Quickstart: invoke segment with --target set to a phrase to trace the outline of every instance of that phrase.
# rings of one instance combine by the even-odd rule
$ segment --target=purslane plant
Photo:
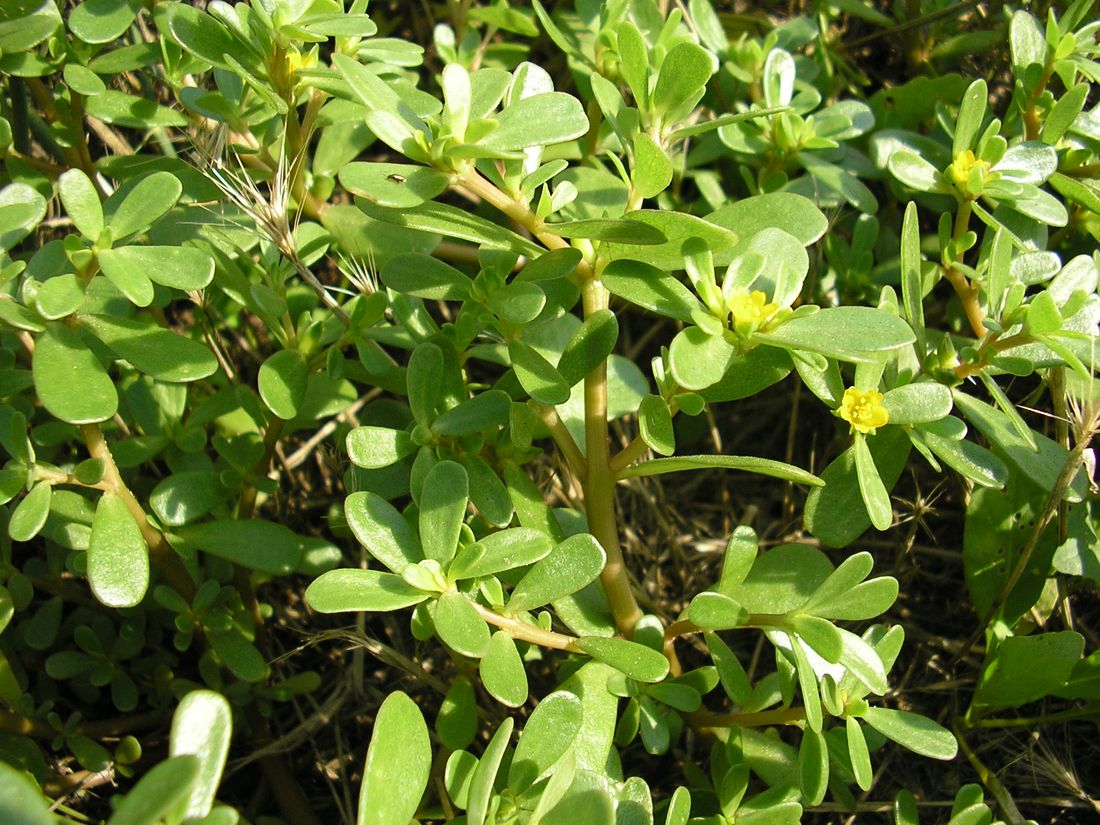
[[[377,708],[356,813],[364,825],[406,825],[411,820],[487,823],[794,823],[829,794],[846,806],[873,784],[872,754],[888,739],[928,758],[954,759],[959,742],[1009,821],[1021,819],[1011,796],[966,744],[974,729],[1000,723],[992,713],[1053,695],[1095,714],[1097,661],[1073,627],[1034,633],[1024,622],[1055,571],[1099,580],[1085,462],[1097,426],[1092,399],[1100,257],[1081,253],[1097,226],[1095,114],[1084,109],[1095,73],[1096,31],[1081,0],[1043,25],[1024,10],[1006,18],[1014,85],[1002,118],[991,117],[986,79],[893,128],[875,130],[875,106],[822,95],[804,31],[731,41],[710,4],[578,3],[574,11],[464,4],[435,35],[435,64],[413,43],[383,36],[363,0],[137,5],[90,0],[63,17],[52,2],[23,4],[0,20],[0,68],[12,97],[0,126],[7,176],[0,194],[0,324],[4,332],[1,499],[7,540],[0,549],[0,696],[22,745],[0,749],[0,762],[31,822],[46,822],[40,749],[27,735],[54,737],[91,775],[138,761],[63,697],[94,705],[104,687],[119,713],[181,699],[168,752],[118,803],[109,822],[236,823],[239,812],[213,803],[230,736],[230,700],[288,821],[319,821],[270,740],[272,709],[322,681],[273,664],[270,612],[256,588],[292,573],[310,578],[303,601],[314,614],[384,614],[449,662],[439,709],[394,689]],[[896,523],[891,494],[914,448],[935,472],[951,469],[969,489],[963,559],[987,654],[971,702],[949,729],[886,699],[905,632],[881,623],[900,591],[867,552],[825,554]],[[805,541],[762,542],[748,525],[731,532],[715,582],[667,601],[639,593],[615,490],[625,480],[694,471],[742,472],[805,488]],[[684,453],[682,420],[749,397],[797,379],[836,421],[842,447],[820,474],[768,456]],[[332,437],[350,462],[326,529],[303,535],[278,520],[293,438]],[[874,305],[844,304],[811,257],[836,207],[875,213],[882,198],[899,217],[892,235],[866,213],[849,243],[829,238],[829,263],[860,258],[847,277]],[[1075,432],[1037,433],[1011,400],[1004,377],[1038,378],[1062,415],[1068,398],[1082,399]],[[624,356],[619,331],[638,322],[656,328],[649,363]],[[556,509],[541,483],[548,443],[574,506]],[[651,789],[640,753],[676,756],[683,776]],[[736,650],[747,630],[767,644],[766,666],[747,668]],[[569,78],[525,44],[542,33],[567,60]],[[941,277],[956,300],[933,325],[925,317]],[[992,816],[977,793],[964,788],[952,816]],[[92,159],[86,123],[114,156]],[[1037,654],[1055,663],[1047,674],[1022,675]],[[897,821],[915,821],[909,797],[898,797]],[[634,435],[619,446],[610,435],[616,420]],[[172,129],[190,138],[192,155],[172,144]],[[523,48],[493,52],[497,32]],[[43,223],[55,197],[63,219]],[[1074,534],[1048,529],[1059,514]]]

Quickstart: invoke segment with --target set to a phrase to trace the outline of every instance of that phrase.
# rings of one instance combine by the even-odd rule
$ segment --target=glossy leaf
[[[87,554],[87,575],[92,592],[101,603],[114,608],[133,607],[141,602],[148,588],[150,576],[148,549],[141,531],[126,505],[119,496],[111,492],[105,492],[99,499],[92,525]]]
[[[492,533],[460,551],[448,570],[448,575],[456,579],[482,577],[533,564],[545,558],[553,548],[551,538],[540,531],[524,527],[516,527]]]
[[[368,492],[356,492],[348,496],[345,502],[345,515],[349,526],[356,537],[371,555],[396,574],[402,573],[407,566],[418,562],[424,558],[419,542],[408,522],[391,504],[376,494]]]
[[[21,542],[29,541],[39,534],[45,525],[50,511],[52,492],[52,486],[45,482],[38,482],[19,503],[12,513],[7,526],[9,535],[14,541]]]
[[[363,780],[359,795],[357,825],[407,825],[414,816],[428,783],[432,759],[432,749],[423,715],[415,703],[404,692],[396,691],[386,697],[376,716],[363,770]]]
[[[341,184],[350,192],[380,206],[400,209],[412,207],[433,199],[448,188],[449,182],[447,175],[428,167],[408,164],[355,162],[348,164],[340,169],[338,176]]]
[[[105,315],[84,315],[81,324],[122,358],[129,362],[137,369],[159,380],[170,382],[191,382],[211,375],[219,369],[217,359],[205,345],[164,328],[151,320],[124,319]]]
[[[275,575],[286,575],[297,569],[303,551],[301,539],[284,525],[257,519],[247,520],[223,519],[180,527],[174,533],[191,545],[211,554],[248,568]]]
[[[308,383],[309,369],[306,359],[298,350],[286,349],[275,353],[267,358],[259,369],[257,385],[260,396],[269,409],[279,418],[289,420],[296,416],[305,398]]]
[[[466,472],[460,464],[450,461],[442,461],[432,467],[424,480],[419,503],[419,523],[421,543],[425,558],[434,559],[444,565],[448,564],[454,556],[460,532],[463,525],[468,503],[469,484]]]
[[[824,482],[812,474],[799,468],[777,461],[753,457],[717,455],[698,455],[655,459],[638,463],[627,468],[619,474],[619,478],[641,477],[701,469],[723,469],[740,470],[783,479],[816,487],[824,486]]]
[[[99,195],[93,183],[81,169],[69,169],[58,178],[58,189],[62,204],[76,228],[84,237],[93,242],[98,239],[104,225],[104,217]]]
[[[953,734],[932,720],[910,712],[878,707],[869,707],[862,716],[865,722],[887,737],[916,753],[932,758],[944,760],[952,759],[957,755],[958,745]]]
[[[374,570],[354,569],[341,569],[326,572],[312,582],[306,591],[306,600],[312,609],[320,613],[361,612],[386,612],[412,606],[425,600],[431,595],[412,586],[399,576]]]
[[[544,558],[533,566],[516,585],[508,601],[507,610],[512,613],[527,611],[577,592],[598,576],[604,565],[605,559],[604,551],[594,537],[586,532],[569,537],[559,544]]]
[[[481,619],[469,598],[457,592],[451,591],[441,595],[436,603],[434,617],[436,632],[444,643],[460,654],[473,658],[481,658],[487,654],[490,642],[490,633],[483,619]]]
[[[85,345],[77,333],[62,324],[51,324],[37,339],[32,365],[36,392],[44,407],[56,417],[71,424],[81,424],[101,422],[111,418],[118,409],[118,395],[113,382],[98,359]]]
[[[182,699],[173,716],[170,737],[169,756],[191,755],[198,759],[198,777],[191,790],[189,803],[184,813],[185,821],[194,822],[207,816],[211,811],[228,753],[232,732],[232,717],[229,703],[221,694],[210,690],[200,689],[191,691]]]
[[[501,630],[492,634],[487,651],[479,664],[479,671],[486,690],[501,703],[509,707],[518,707],[526,702],[528,695],[528,684],[525,668],[512,637],[505,631]]]
[[[346,440],[346,446],[349,458],[354,465],[368,469],[376,469],[392,465],[416,451],[417,447],[407,431],[374,426],[362,426],[349,431]]]
[[[531,786],[561,759],[580,731],[582,722],[582,705],[575,695],[564,691],[555,691],[540,701],[526,722],[509,769],[508,786],[515,791],[522,791]]]
[[[156,765],[146,773],[121,801],[108,821],[108,825],[156,825],[165,819],[176,821],[188,808],[194,787],[200,778],[200,759],[188,753],[171,757]]]
[[[479,142],[479,146],[497,151],[515,151],[534,146],[547,146],[581,137],[588,132],[589,124],[580,101],[571,95],[559,92],[548,92],[520,99],[496,115],[497,128]]]
[[[0,762],[0,820],[11,825],[54,825],[56,819],[49,809],[49,802],[40,791],[27,773],[4,762]]]
[[[668,672],[668,661],[661,652],[637,643],[622,639],[595,637],[581,637],[577,643],[582,650],[602,662],[609,665],[630,678],[649,683],[662,681]]]

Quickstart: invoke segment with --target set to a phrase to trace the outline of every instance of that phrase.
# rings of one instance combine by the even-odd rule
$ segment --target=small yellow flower
[[[765,326],[780,311],[779,303],[768,302],[766,294],[761,291],[750,291],[740,288],[733,291],[726,299],[726,305],[732,315],[734,329],[743,336],[747,336]]]
[[[971,150],[965,150],[956,157],[948,170],[948,175],[957,186],[965,186],[969,180],[972,169],[976,167],[981,169],[983,180],[990,175],[991,164],[987,161],[979,160]]]
[[[866,435],[873,435],[878,427],[885,426],[889,421],[889,414],[882,402],[883,394],[873,390],[864,391],[853,387],[846,389],[839,409],[833,413],[851,424],[851,432],[859,432]]]

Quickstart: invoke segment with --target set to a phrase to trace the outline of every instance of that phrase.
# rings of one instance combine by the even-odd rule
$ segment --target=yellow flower
[[[989,175],[991,164],[987,161],[977,159],[972,150],[965,150],[956,157],[948,170],[948,175],[957,186],[965,186],[969,180],[972,169],[976,167],[981,169],[983,181]]]
[[[889,422],[889,414],[882,402],[883,394],[873,390],[864,391],[853,387],[845,390],[840,408],[834,413],[851,424],[851,432],[859,432],[866,435],[873,435],[877,428],[884,426]]]
[[[732,315],[734,329],[743,336],[747,336],[766,325],[780,311],[779,303],[768,302],[766,294],[761,291],[749,291],[743,288],[737,288],[726,299],[726,305]]]

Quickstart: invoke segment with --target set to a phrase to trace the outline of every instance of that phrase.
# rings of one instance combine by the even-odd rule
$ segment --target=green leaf
[[[975,144],[982,127],[987,107],[988,90],[984,79],[977,79],[969,86],[964,94],[957,118],[953,137],[952,156],[957,157],[966,150],[971,150],[977,148]]]
[[[887,530],[893,522],[893,514],[888,492],[880,476],[874,459],[867,444],[867,437],[857,434],[852,448],[854,453],[856,474],[862,501],[872,525],[879,531]]]
[[[187,117],[180,112],[157,104],[150,99],[125,93],[108,88],[104,93],[86,99],[85,108],[88,114],[109,124],[130,128],[144,130],[173,127],[177,128],[186,127],[189,123]],[[119,233],[118,238],[130,233]]]
[[[820,695],[816,673],[810,663],[803,642],[796,636],[788,636],[795,662],[797,679],[802,695],[807,727],[813,732],[820,733],[822,729],[823,718]]]
[[[468,504],[469,483],[467,473],[461,465],[453,461],[441,461],[430,470],[425,478],[419,501],[419,524],[422,548],[426,558],[435,560],[446,566],[454,556]]]
[[[657,228],[629,220],[596,219],[579,220],[545,224],[547,229],[562,237],[641,245],[654,245],[664,243],[667,239]]]
[[[748,701],[752,688],[744,668],[737,657],[724,641],[714,633],[708,632],[705,636],[707,646],[719,675],[722,686],[727,695],[735,704],[742,705]]]
[[[102,273],[129,301],[139,307],[146,307],[152,303],[155,293],[152,281],[147,273],[153,268],[144,262],[133,262],[127,254],[127,250],[141,248],[139,247],[124,247],[117,250],[103,250],[98,257]]]
[[[858,719],[848,716],[845,720],[848,753],[856,782],[862,790],[870,790],[873,774],[868,749],[863,731]]]
[[[831,463],[821,475],[825,487],[811,490],[806,502],[805,517],[807,529],[828,547],[843,547],[854,540],[870,526],[870,520],[862,504],[862,498],[855,466],[854,447],[847,449]],[[901,474],[909,454],[910,440],[900,428],[887,428],[880,431],[872,438],[866,440],[880,477],[887,489],[892,488]]]
[[[828,662],[833,663],[840,661],[843,651],[843,638],[840,631],[830,622],[824,619],[809,615],[799,615],[792,619],[792,626],[802,641]]]
[[[516,527],[489,534],[472,545],[462,549],[448,569],[448,576],[456,580],[488,576],[536,563],[546,557],[553,548],[551,538],[541,531],[524,527]]]
[[[257,383],[259,394],[266,405],[278,418],[289,420],[297,416],[305,397],[309,374],[309,368],[306,359],[298,350],[286,349],[275,353],[266,359],[259,369]]]
[[[345,517],[354,535],[370,554],[396,574],[400,575],[408,565],[417,563],[424,558],[420,544],[410,525],[398,511],[382,497],[370,492],[357,492],[348,496],[345,502]]]
[[[919,382],[899,386],[885,393],[882,402],[889,415],[889,423],[901,426],[937,421],[949,415],[953,406],[953,401],[950,390],[944,385],[933,382]]]
[[[571,95],[560,92],[548,92],[520,99],[496,115],[497,128],[479,142],[477,146],[501,152],[510,152],[536,146],[546,146],[579,138],[588,132],[589,124],[581,102]]]
[[[150,506],[161,522],[169,527],[177,527],[191,522],[205,515],[226,500],[227,490],[222,484],[218,472],[199,470],[189,471],[185,470],[169,475],[158,484],[150,495]]]
[[[565,403],[569,399],[571,389],[570,385],[557,369],[550,364],[546,359],[527,343],[516,340],[508,344],[508,353],[517,378],[525,391],[536,401],[552,406]]]
[[[909,202],[906,207],[903,220],[900,257],[902,304],[903,316],[911,326],[916,337],[918,355],[925,352],[925,325],[923,304],[924,284],[921,267],[920,235],[917,208],[915,202]]]
[[[652,108],[656,113],[677,115],[693,106],[701,96],[716,67],[714,57],[702,47],[690,41],[684,41],[671,48],[662,61],[652,96]]]
[[[182,185],[175,175],[166,171],[157,171],[143,178],[130,188],[120,188],[105,204],[108,226],[116,243],[128,237],[145,231],[174,206],[182,193]]]
[[[666,401],[659,396],[649,394],[643,400],[638,411],[639,434],[644,442],[657,453],[663,456],[671,456],[675,451],[675,434],[670,410]]]
[[[485,825],[490,802],[496,778],[511,737],[515,721],[509,716],[500,724],[480,759],[472,777],[468,794],[466,820],[468,825]]]
[[[817,548],[801,544],[783,544],[759,555],[743,582],[723,592],[743,606],[751,614],[778,614],[789,613],[802,607],[834,570],[827,557]]]
[[[691,322],[694,311],[705,312],[703,306],[691,291],[668,272],[637,260],[621,259],[610,263],[602,273],[601,280],[611,293],[651,311],[685,322]]]
[[[474,433],[503,424],[507,421],[512,399],[505,392],[498,390],[490,390],[475,396],[444,412],[431,423],[431,430],[440,436],[459,436]]]
[[[687,825],[691,807],[691,795],[688,788],[681,786],[676,789],[671,798],[667,810],[664,825]]]
[[[761,84],[763,93],[763,102],[767,107],[784,106],[789,104],[793,95],[796,72],[795,62],[790,53],[779,48],[770,51],[765,59],[762,74]]]
[[[657,210],[640,210],[627,214],[623,219],[647,225],[659,231],[667,240],[662,244],[612,243],[608,246],[611,260],[626,259],[641,261],[662,270],[671,271],[683,268],[682,244],[692,238],[698,238],[708,246],[714,256],[716,264],[727,262],[738,240],[738,234],[702,218],[681,212]]]
[[[165,819],[176,822],[189,805],[194,787],[200,776],[200,759],[191,755],[177,755],[169,758],[151,768],[119,803],[108,821],[108,825],[157,825]]]
[[[102,604],[115,608],[132,607],[140,603],[144,597],[149,584],[150,570],[147,545],[140,529],[126,505],[118,495],[106,491],[99,499],[91,529],[87,554],[87,575],[92,592]]]
[[[100,237],[104,224],[103,211],[98,192],[92,182],[82,170],[73,168],[66,171],[58,179],[58,190],[61,202],[77,230],[87,239],[94,242]]]
[[[363,780],[359,795],[357,825],[407,825],[414,816],[426,789],[431,769],[432,749],[425,720],[416,703],[403,692],[395,691],[385,698],[376,716],[363,770]]]
[[[36,392],[43,406],[55,417],[72,424],[97,423],[111,418],[118,409],[118,396],[113,382],[98,359],[85,345],[76,332],[61,324],[49,324],[44,334],[37,337],[32,366]]]
[[[649,61],[648,48],[642,35],[637,26],[629,20],[624,20],[617,28],[618,51],[620,60],[619,70],[630,89],[638,109],[645,112],[649,109]]]
[[[921,428],[919,432],[919,436],[936,457],[968,479],[979,485],[994,489],[1002,489],[1007,482],[1009,475],[1008,469],[996,455],[982,447],[968,440],[947,438],[926,428]]]
[[[134,21],[136,13],[141,6],[140,0],[86,0],[71,11],[68,20],[68,26],[71,32],[83,42],[91,44],[103,44],[112,42],[124,34]]]
[[[736,346],[721,334],[712,334],[698,326],[688,326],[676,335],[669,348],[669,358],[671,371],[678,384],[687,390],[704,391],[719,383],[740,357]]]
[[[639,643],[617,638],[583,637],[576,642],[579,648],[596,659],[614,668],[625,675],[640,682],[653,683],[662,681],[669,672],[669,662],[662,653]]]
[[[218,370],[218,361],[212,352],[203,344],[164,328],[151,319],[127,319],[103,315],[85,315],[80,317],[82,325],[117,354],[137,369],[159,380],[171,383],[189,382],[210,376]]]
[[[406,431],[376,426],[362,426],[349,431],[346,440],[346,447],[349,459],[357,466],[369,469],[375,469],[391,466],[417,450],[417,446]]]
[[[197,781],[193,784],[188,805],[184,813],[185,821],[194,822],[208,816],[213,805],[229,748],[232,732],[232,717],[229,703],[221,694],[210,690],[201,689],[191,691],[182,699],[173,716],[171,730],[169,756],[192,755],[199,760]]]
[[[515,233],[463,209],[446,204],[430,201],[413,208],[397,210],[374,205],[359,199],[356,204],[370,217],[394,225],[469,241],[476,244],[511,250],[532,257],[537,257],[545,252],[543,248]]]
[[[801,152],[798,157],[798,162],[809,172],[813,179],[824,187],[840,194],[852,206],[867,214],[874,214],[878,209],[878,203],[872,191],[855,176],[851,170],[826,161],[812,152]]]
[[[416,421],[421,425],[428,425],[433,421],[442,391],[443,381],[444,360],[442,350],[434,344],[426,342],[418,345],[411,355],[406,375],[406,381],[410,407]]]
[[[707,455],[697,455],[655,459],[634,464],[619,473],[619,478],[642,477],[682,471],[702,469],[726,469],[739,470],[783,479],[816,487],[824,486],[825,482],[816,476],[799,468],[777,461],[749,456]]]
[[[555,691],[540,701],[526,723],[509,768],[508,787],[519,793],[530,787],[559,761],[577,737],[582,725],[582,704],[575,695],[565,691]]]
[[[744,624],[749,614],[744,607],[728,596],[718,592],[704,591],[693,598],[687,610],[687,618],[698,627],[710,630],[717,630],[735,628]]]
[[[829,771],[829,755],[824,736],[812,731],[805,731],[803,735],[799,750],[798,762],[799,772],[799,784],[804,798],[809,805],[818,805],[823,799],[828,787]]]
[[[382,266],[379,275],[383,283],[391,289],[412,296],[432,300],[469,300],[471,281],[466,275],[437,258],[417,253],[405,253],[393,257]]]
[[[1021,472],[1045,490],[1052,490],[1069,455],[1067,450],[1056,442],[1034,431],[1032,437],[1039,450],[1034,450],[1014,428],[1009,418],[1001,411],[956,389],[953,394],[956,406],[975,426],[997,451]],[[1077,502],[1082,500],[1084,489],[1084,478],[1079,472],[1065,494],[1066,501]]]
[[[944,760],[954,759],[957,753],[958,745],[953,734],[932,720],[914,713],[879,707],[869,707],[862,717],[866,723],[887,737],[914,752],[927,757]]]
[[[42,529],[45,525],[49,514],[52,495],[52,486],[45,482],[38,482],[19,503],[11,514],[7,527],[10,538],[17,542],[27,542],[34,538]]]
[[[797,238],[803,245],[808,246],[822,237],[830,225],[825,215],[809,198],[793,193],[777,192],[741,199],[730,205],[723,207],[707,216],[708,221],[736,232],[740,238],[748,239],[764,229],[773,228],[779,229]],[[716,264],[730,262],[716,253]]]
[[[450,182],[447,175],[429,167],[410,164],[354,162],[343,166],[338,173],[339,181],[349,192],[379,206],[401,209],[417,206],[436,197],[447,189]]]
[[[530,610],[577,592],[597,577],[603,568],[606,558],[602,548],[594,537],[586,533],[581,533],[569,537],[559,544],[544,558],[533,566],[515,586],[508,601],[507,612],[514,613]]]
[[[502,320],[515,324],[526,324],[536,319],[544,309],[547,299],[546,293],[537,284],[515,281],[491,292],[485,303],[493,313]]]
[[[571,387],[583,380],[589,373],[606,360],[613,350],[618,336],[618,324],[614,314],[609,310],[599,310],[587,317],[571,336],[563,351],[556,369]]]
[[[633,138],[634,154],[634,161],[632,173],[632,181],[636,193],[643,198],[654,198],[667,188],[673,178],[673,165],[667,153],[658,145],[654,139],[644,132],[639,132]]]
[[[55,825],[56,819],[49,809],[49,801],[45,798],[28,773],[0,760],[0,820],[11,825]]]
[[[147,246],[128,246],[99,252],[98,259],[102,270],[114,283],[135,281],[141,274],[157,284],[190,292],[204,289],[211,283],[214,272],[214,262],[212,257],[201,250],[191,247]]]
[[[415,605],[427,599],[430,594],[413,587],[398,575],[374,570],[356,569],[340,569],[325,572],[310,584],[306,591],[306,600],[312,609],[320,613],[361,612],[387,612]]]
[[[303,550],[301,539],[285,526],[273,522],[256,519],[247,520],[222,519],[181,527],[174,531],[175,535],[191,545],[211,554],[248,568],[275,575],[286,575],[296,570],[301,560]]]
[[[870,307],[846,306],[825,308],[811,315],[792,318],[770,332],[758,332],[753,335],[755,339],[788,349],[815,352],[844,361],[858,362],[884,360],[915,341],[915,337],[909,325],[899,317],[888,312]]]
[[[510,634],[500,629],[491,636],[487,652],[480,662],[479,671],[484,685],[489,694],[508,707],[518,707],[527,701],[528,693],[528,683],[525,669],[515,643]]]
[[[194,7],[183,4],[169,7],[167,16],[169,33],[185,50],[216,67],[230,71],[231,68],[225,59],[225,55],[241,54],[243,44],[214,18]]]
[[[490,641],[490,632],[484,621],[479,615],[470,599],[454,590],[441,594],[435,605],[434,622],[437,634],[446,645],[462,655],[479,659],[487,653]]]
[[[436,720],[436,732],[440,743],[450,750],[457,751],[469,746],[476,734],[478,721],[477,710],[477,701],[471,681],[464,675],[458,675],[448,689]]]
[[[950,192],[950,188],[937,168],[915,152],[906,150],[897,150],[890,154],[887,164],[890,173],[902,183],[907,186],[918,191],[927,192]]]
[[[1037,633],[1030,636],[1013,636],[1005,639],[991,653],[983,670],[974,698],[975,705],[990,708],[1015,708],[1054,693],[1068,681],[1084,650],[1084,639],[1080,634],[1070,631]]]

